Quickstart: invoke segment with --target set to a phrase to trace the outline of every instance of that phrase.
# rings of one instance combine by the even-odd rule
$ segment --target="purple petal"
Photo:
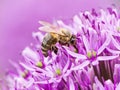
[[[120,83],[117,85],[115,90],[120,90]]]
[[[114,85],[110,79],[106,81],[105,82],[105,89],[108,90],[114,90]]]
[[[114,54],[120,54],[120,51],[111,49],[107,47],[106,49],[111,53]]]
[[[41,72],[46,75],[46,76],[51,77],[53,76],[53,72],[48,70],[48,71],[44,69],[38,68],[36,68],[36,71]],[[38,74],[39,74],[39,73],[38,72]]]
[[[120,19],[118,19],[117,22],[116,26],[119,27],[120,25]]]
[[[62,76],[66,78],[68,76],[69,76],[72,71],[73,70],[67,70],[65,74]]]
[[[85,46],[86,50],[86,52],[89,52],[90,48],[90,45],[86,37],[83,35],[82,38],[83,38],[83,42]]]
[[[88,66],[90,62],[88,61],[83,62],[82,64],[75,66],[72,68],[70,69],[72,70],[75,71],[73,70],[78,70],[82,69],[87,66]]]
[[[11,60],[9,60],[10,63],[14,68],[19,69],[20,69],[20,66],[18,64]]]
[[[96,60],[92,62],[93,67],[94,66],[99,64],[98,60]]]
[[[67,47],[63,46],[66,50],[68,53],[69,54],[72,56],[77,58],[78,59],[87,59],[87,57],[85,55],[79,54],[69,50]]]
[[[97,77],[95,77],[95,84],[96,90],[105,90],[103,86],[100,81],[99,81]]]
[[[63,70],[63,72],[64,74],[67,70],[69,66],[70,62],[70,60],[67,60],[67,62]]]
[[[38,81],[33,82],[36,84],[47,84],[50,83],[48,84],[55,82],[60,82],[61,80],[62,79],[51,78],[50,80]]]
[[[33,32],[32,34],[33,38],[37,39],[40,43],[42,42],[43,38],[44,37],[42,33],[38,32]]]
[[[110,14],[113,14],[116,18],[118,16],[117,11],[116,9],[111,8],[107,8]]]
[[[115,59],[119,57],[119,55],[114,55],[116,56],[98,56],[97,59],[98,61],[102,61],[107,60],[105,61],[110,60],[111,60]]]
[[[90,82],[91,83],[89,75],[87,72],[87,70],[86,72],[83,68],[83,70],[81,70],[79,74],[80,76],[80,81],[83,86],[89,86]]]
[[[25,64],[20,62],[20,65],[24,67],[26,70],[35,71],[34,69],[29,66]]]
[[[83,25],[81,19],[77,16],[79,15],[75,15],[73,18],[74,23],[79,26],[82,27]]]
[[[98,39],[97,41],[98,38],[98,35],[96,31],[97,30],[92,29],[94,28],[89,28],[89,38],[90,46],[92,49],[96,48],[97,45],[98,47],[97,43]]]
[[[103,53],[103,51],[109,44],[111,40],[109,33],[107,37],[107,38],[100,48],[98,50],[97,55],[99,55],[102,51]]]
[[[24,58],[28,60],[32,60],[39,61],[40,59],[38,54],[28,47],[27,47],[23,50],[22,54],[24,57]]]
[[[75,86],[72,79],[71,78],[70,76],[69,79],[69,90],[75,90]]]
[[[114,79],[115,84],[118,84],[120,81],[120,64],[115,64],[113,77]]]
[[[115,47],[119,50],[120,50],[120,45],[112,36],[111,39],[112,37],[112,42]]]
[[[34,81],[33,77],[32,79],[31,77],[30,80],[26,82],[26,88],[28,88],[33,85]]]

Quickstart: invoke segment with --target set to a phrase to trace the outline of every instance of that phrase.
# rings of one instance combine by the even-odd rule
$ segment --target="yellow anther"
[[[97,53],[93,50],[92,53],[93,56],[95,57]]]
[[[117,31],[120,31],[120,27],[117,27]]]
[[[28,71],[26,70],[24,70],[21,75],[24,79],[28,74]]]
[[[92,54],[90,50],[88,53],[87,51],[87,57],[90,58],[92,57]]]
[[[36,66],[41,68],[43,66],[42,61],[41,63],[40,61],[36,63]]]
[[[57,75],[61,75],[61,70],[60,69],[56,69],[56,71],[55,71]]]

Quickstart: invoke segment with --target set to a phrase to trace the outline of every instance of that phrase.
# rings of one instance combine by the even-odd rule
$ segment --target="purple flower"
[[[35,32],[34,31],[33,36],[37,41],[36,43],[29,46],[24,49],[22,53],[24,60],[22,60],[17,64],[12,63],[16,69],[18,74],[14,73],[7,73],[9,84],[6,86],[10,89],[17,89],[34,90],[32,89],[39,90],[119,90],[120,86],[120,56],[119,58],[120,51],[119,30],[117,30],[119,26],[119,22],[120,18],[118,16],[117,10],[112,8],[109,8],[105,11],[101,9],[98,13],[94,10],[91,11],[81,12],[73,17],[73,22],[68,25],[63,22],[64,21],[58,20],[52,24],[59,29],[60,28],[61,28],[69,30],[72,34],[76,36],[75,41],[76,39],[76,44],[75,44],[77,51],[77,52],[73,49],[75,49],[71,44],[67,46],[68,45],[61,45],[59,42],[54,45],[58,48],[56,55],[52,50],[48,50],[48,57],[44,57],[41,50],[41,45],[44,35],[40,32]],[[45,30],[43,29],[49,29],[49,26],[45,24],[45,25],[39,27],[39,29]]]
[[[39,19],[44,20],[46,20],[52,22],[53,19],[62,19],[66,22],[68,22],[71,20],[67,20],[70,18],[75,14],[79,12],[79,11],[90,10],[93,8],[99,9],[99,7],[105,8],[109,5],[113,3],[115,3],[119,5],[117,2],[110,0],[105,0],[107,1],[102,0],[98,1],[99,0],[94,0],[91,2],[89,2],[89,0],[82,1],[82,2],[78,0],[74,1],[75,0],[68,1],[62,0],[59,1],[53,0],[52,1],[46,0],[45,1],[41,0],[32,1],[26,0],[27,1],[21,0],[16,2],[16,0],[12,0],[12,1],[7,0],[2,2],[0,2],[1,3],[0,7],[1,11],[0,20],[0,42],[1,40],[0,47],[0,71],[3,72],[8,68],[12,68],[8,62],[9,59],[11,59],[15,61],[15,62],[19,61],[17,60],[22,58],[21,57],[19,54],[24,47],[29,43],[33,42],[33,40],[31,36],[31,32],[38,29],[36,28],[40,25],[37,23]],[[84,5],[88,3],[91,5]],[[8,45],[8,41],[10,41],[9,43]],[[15,47],[12,46],[15,45]],[[74,5],[73,3],[74,2]],[[7,65],[4,65],[5,64]]]

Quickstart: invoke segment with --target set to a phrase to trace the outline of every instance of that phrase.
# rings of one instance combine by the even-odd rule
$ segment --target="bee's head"
[[[72,35],[70,41],[71,44],[74,45],[76,44],[76,36],[74,35]]]

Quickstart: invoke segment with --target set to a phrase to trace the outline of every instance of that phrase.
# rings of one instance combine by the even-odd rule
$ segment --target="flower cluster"
[[[120,88],[120,55],[119,57],[120,51],[120,19],[116,9],[112,8],[109,8],[106,10],[101,9],[98,13],[94,9],[91,11],[80,12],[79,15],[75,15],[73,18],[72,22],[68,25],[63,22],[64,21],[58,20],[57,21],[53,23],[58,27],[60,27],[69,30],[72,34],[76,36],[76,44],[77,52],[74,51],[74,47],[65,45],[62,45],[56,42],[56,46],[58,49],[57,55],[52,51],[51,50],[48,57],[44,57],[41,50],[41,44],[44,36],[40,31],[38,32],[34,32],[33,35],[37,42],[36,44],[25,48],[22,52],[23,58],[24,56],[24,61],[20,62],[17,64],[13,63],[13,64],[16,68],[18,73],[16,74],[12,72],[9,72],[7,76],[7,88],[10,90],[119,90]]]

